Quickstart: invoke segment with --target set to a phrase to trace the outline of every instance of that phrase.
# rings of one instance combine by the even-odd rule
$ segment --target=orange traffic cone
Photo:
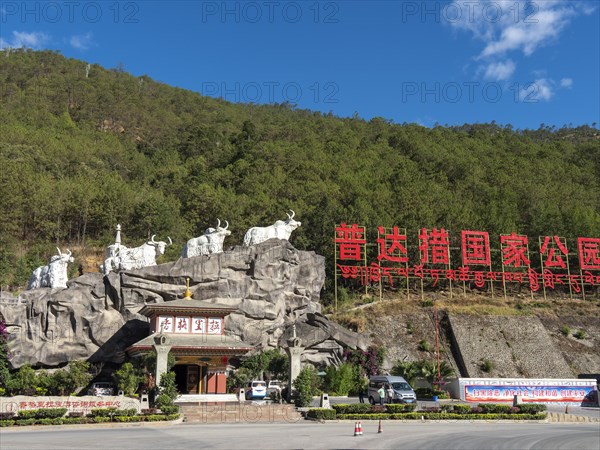
[[[359,421],[358,423],[359,435],[363,435],[362,427],[362,423]]]
[[[378,433],[382,433],[383,429],[382,431],[382,420],[380,417],[379,422]]]
[[[355,422],[354,432],[354,436],[356,436],[360,435],[359,424],[358,422]]]

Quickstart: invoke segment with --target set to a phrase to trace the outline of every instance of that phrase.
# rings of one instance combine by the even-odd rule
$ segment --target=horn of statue
[[[218,217],[217,221],[217,225],[216,228],[219,228],[221,223],[220,224],[220,220]]]
[[[67,251],[68,255],[67,255],[69,258],[72,254],[72,253],[68,248]]]
[[[156,235],[152,235],[150,242],[153,244],[157,244],[157,243],[154,239]]]
[[[168,235],[169,245],[172,245],[173,244],[171,239]]]
[[[290,219],[293,219],[294,215],[295,217],[295,213],[294,211],[290,209],[291,213],[292,213],[291,218],[288,214],[288,217],[290,217]]]
[[[61,256],[62,256],[62,255],[61,251],[59,247],[56,247],[58,252],[58,255]]]
[[[227,230],[229,226],[228,221],[225,221],[226,225],[224,228],[226,230]]]

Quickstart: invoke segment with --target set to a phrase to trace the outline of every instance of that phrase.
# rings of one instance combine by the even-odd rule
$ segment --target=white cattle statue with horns
[[[270,239],[275,238],[285,240],[289,240],[290,235],[297,227],[301,226],[301,222],[294,220],[295,212],[290,209],[291,215],[287,213],[288,219],[284,221],[280,220],[276,221],[275,224],[265,227],[254,227],[249,229],[246,233],[244,239],[244,246],[249,246],[258,244]]]
[[[68,279],[67,270],[68,263],[74,262],[71,251],[67,249],[67,253],[63,254],[57,246],[58,255],[52,256],[47,266],[41,266],[34,270],[28,282],[27,290],[45,287],[65,289],[67,288],[66,283]]]
[[[139,269],[144,267],[156,265],[156,260],[157,254],[160,255],[164,254],[165,250],[168,245],[172,245],[172,240],[168,236],[169,244],[164,241],[154,241],[155,235],[152,236],[151,240],[136,248],[129,248],[121,244],[120,232],[121,227],[117,224],[117,233],[115,243],[107,247],[107,252],[104,264],[100,266],[101,271],[106,275],[112,271]]]
[[[228,229],[229,225],[225,220],[226,226],[221,228],[220,218],[216,220],[218,221],[216,228],[207,228],[204,233],[204,235],[188,240],[182,252],[182,257],[186,258],[223,252],[224,239],[228,236],[232,234]]]

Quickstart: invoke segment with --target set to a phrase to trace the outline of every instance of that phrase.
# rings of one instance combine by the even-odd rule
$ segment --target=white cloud
[[[593,13],[588,3],[577,1],[553,0],[538,1],[522,0],[482,0],[471,2],[464,0],[456,0],[445,7],[446,14],[442,15],[454,29],[469,32],[477,40],[482,41],[483,47],[475,59],[487,61],[486,78],[502,80],[509,78],[516,69],[516,64],[510,60],[512,64],[502,63],[500,60],[512,52],[520,52],[526,56],[531,56],[539,48],[556,42],[565,29],[577,15]]]
[[[575,10],[569,7],[558,7],[553,10],[550,3],[534,3],[540,6],[537,12],[521,21],[506,20],[492,39],[488,41],[486,46],[479,56],[483,57],[501,55],[507,52],[520,50],[527,56],[533,54],[536,49],[557,39],[562,30],[566,27],[571,19],[575,14]]]
[[[12,31],[12,40],[6,41],[8,40],[0,39],[0,48],[5,48],[9,47],[14,48],[20,48],[24,47],[34,49],[39,49],[43,47],[50,39],[48,35],[42,32],[32,32],[30,33],[26,32]]]
[[[452,2],[453,8],[461,11],[460,19],[448,21],[454,28],[470,31],[475,38],[483,41],[486,45],[479,56],[484,57],[503,54],[510,51],[520,50],[526,55],[530,55],[538,48],[555,40],[575,16],[581,12],[589,15],[589,6],[580,2],[569,2],[557,0],[548,0],[541,2],[531,2],[527,0],[481,0],[477,2],[466,2],[462,0]]]
[[[509,59],[504,62],[491,63],[486,67],[484,76],[488,79],[499,81],[508,79],[514,73],[516,66],[512,60]]]
[[[89,32],[83,35],[73,35],[69,41],[71,46],[79,50],[87,50],[91,47],[92,43],[93,33]]]
[[[571,88],[573,84],[573,80],[570,78],[562,78],[560,82],[561,87],[567,88]]]
[[[519,96],[522,102],[529,103],[535,103],[541,101],[549,101],[554,95],[554,86],[555,84],[553,80],[545,78],[540,78],[531,83],[525,85],[520,89]]]

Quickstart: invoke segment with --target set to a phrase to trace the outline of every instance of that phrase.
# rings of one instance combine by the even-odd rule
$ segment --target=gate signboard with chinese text
[[[338,277],[345,282],[366,287],[378,285],[381,293],[384,285],[396,289],[405,287],[408,297],[411,279],[420,283],[422,293],[424,282],[434,289],[442,282],[449,284],[451,296],[453,284],[462,283],[465,291],[467,285],[483,290],[487,284],[493,296],[495,283],[500,283],[506,297],[507,286],[527,286],[532,294],[542,290],[544,298],[548,290],[563,288],[572,297],[581,295],[585,300],[586,286],[591,293],[600,283],[600,237],[577,237],[576,253],[570,253],[567,238],[558,236],[539,236],[536,257],[540,265],[533,268],[530,250],[530,238],[514,232],[500,235],[497,243],[491,241],[488,231],[461,230],[460,239],[444,228],[421,228],[416,234],[417,244],[412,247],[409,243],[414,236],[410,236],[405,228],[377,226],[373,231],[377,231],[377,237],[372,245],[367,239],[367,227],[356,224],[341,223],[335,227],[335,285],[337,302]],[[368,248],[376,244],[377,252],[368,253]],[[451,247],[451,242],[459,242],[460,248]],[[579,264],[578,274],[571,268]],[[453,263],[460,257],[460,264]],[[376,255],[370,260],[368,254]]]

